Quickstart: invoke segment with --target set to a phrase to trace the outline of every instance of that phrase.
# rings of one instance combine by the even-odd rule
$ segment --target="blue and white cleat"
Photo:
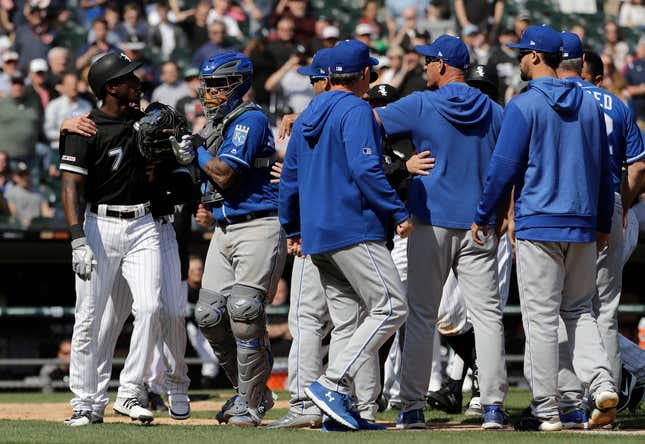
[[[563,425],[563,429],[569,430],[572,429],[588,429],[588,419],[586,413],[581,409],[575,409],[565,413],[560,413],[560,421]]]
[[[325,387],[317,381],[305,389],[305,393],[317,407],[337,422],[353,430],[358,430],[360,426],[349,410],[350,400],[349,396]]]
[[[485,408],[483,416],[482,425],[482,429],[487,430],[502,429],[507,424],[508,420],[507,416],[500,405],[490,405]]]

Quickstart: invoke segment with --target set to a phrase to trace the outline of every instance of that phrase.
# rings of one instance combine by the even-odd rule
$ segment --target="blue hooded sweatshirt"
[[[489,169],[486,185],[474,221],[479,225],[485,224],[494,212],[503,196],[515,185],[515,228],[517,238],[530,240],[562,242],[594,242],[596,230],[605,233],[610,232],[614,200],[609,153],[605,123],[602,111],[592,96],[573,83],[549,77],[543,77],[529,82],[529,90],[513,99],[506,107],[501,131]]]
[[[303,254],[318,254],[338,249],[366,241],[385,241],[385,226],[390,220],[399,225],[410,215],[387,181],[383,170],[380,132],[369,104],[349,92],[329,91],[316,96],[294,124],[281,175],[279,195],[279,217],[288,237],[301,237]]]
[[[418,152],[431,151],[431,157],[436,157],[436,164],[427,176],[419,175],[413,177],[408,192],[408,205],[411,211],[421,222],[447,228],[460,229],[469,229],[472,223],[501,124],[503,112],[500,106],[476,89],[460,82],[452,82],[434,91],[416,92],[384,107],[376,109],[387,135],[409,134]]]

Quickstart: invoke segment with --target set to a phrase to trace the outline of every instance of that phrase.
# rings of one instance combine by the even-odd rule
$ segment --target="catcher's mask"
[[[157,102],[153,102],[146,109],[144,115],[139,121],[135,123],[134,127],[137,132],[138,146],[141,153],[145,158],[154,162],[160,162],[166,159],[174,158],[173,150],[169,139],[172,135],[179,141],[183,135],[188,134],[188,126],[186,118],[170,106]]]

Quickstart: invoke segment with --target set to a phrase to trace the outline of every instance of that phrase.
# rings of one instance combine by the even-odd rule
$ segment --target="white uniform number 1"
[[[122,147],[118,147],[108,151],[108,156],[111,157],[115,157],[112,167],[112,171],[116,171],[119,167],[123,156],[123,149]]]

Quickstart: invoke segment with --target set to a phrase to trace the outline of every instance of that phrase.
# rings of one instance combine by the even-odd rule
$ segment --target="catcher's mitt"
[[[137,132],[138,146],[141,153],[145,158],[156,162],[175,157],[173,151],[169,138],[173,136],[178,140],[188,132],[188,124],[186,118],[171,107],[158,102],[153,102],[146,109],[144,115],[139,121],[135,123],[134,127]]]

